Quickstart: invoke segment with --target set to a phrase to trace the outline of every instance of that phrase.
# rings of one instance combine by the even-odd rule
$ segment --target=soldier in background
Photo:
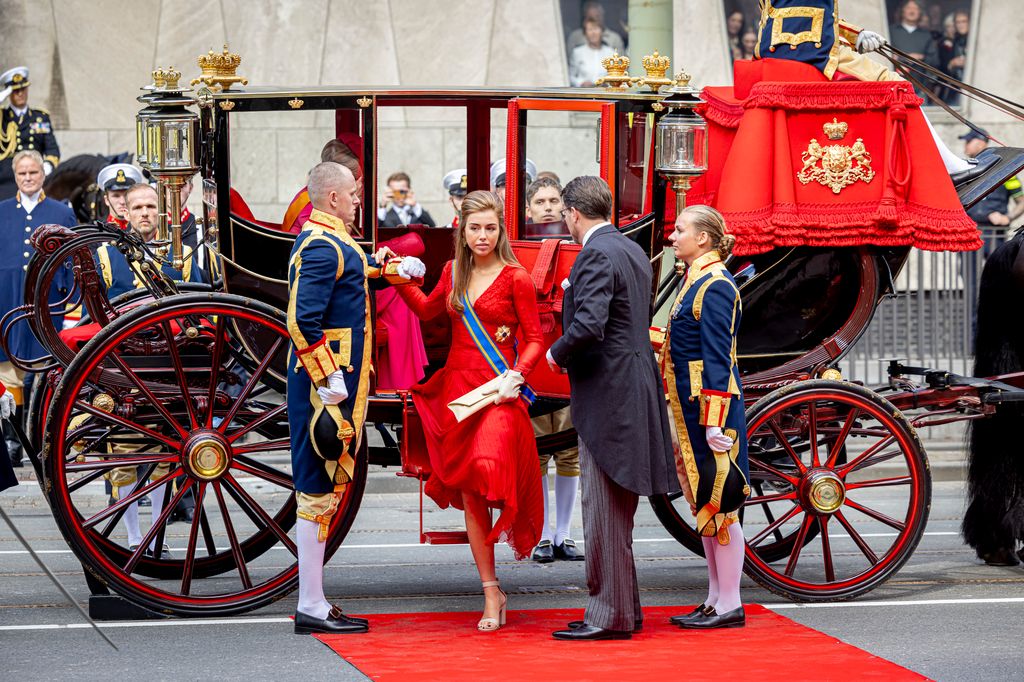
[[[128,214],[126,200],[126,193],[134,185],[144,180],[141,171],[132,165],[124,163],[107,165],[97,174],[97,185],[103,192],[104,201],[108,209],[107,222],[115,225],[124,230],[129,229]]]
[[[20,151],[36,151],[42,156],[44,172],[47,176],[59,163],[60,153],[49,114],[45,109],[28,107],[29,75],[27,67],[19,66],[0,74],[0,103],[10,97],[9,105],[0,110],[0,201],[13,197],[17,189],[14,176],[13,157]]]
[[[449,201],[453,209],[455,214],[452,220],[444,227],[458,227],[458,217],[461,212],[462,202],[468,192],[467,168],[459,168],[448,172],[444,177],[442,183],[449,196]]]

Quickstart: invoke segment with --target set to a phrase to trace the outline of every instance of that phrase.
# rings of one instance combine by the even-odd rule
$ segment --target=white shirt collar
[[[917,30],[918,26],[916,25],[912,25],[904,23],[901,23],[902,27],[909,33],[912,33]]]
[[[38,190],[34,195],[28,195],[20,194],[20,202],[27,213],[31,213],[41,200],[41,190]]]
[[[594,233],[598,229],[602,227],[610,224],[610,222],[603,222],[589,228],[583,237],[581,243],[581,247],[586,245],[588,240]]]
[[[19,109],[11,105],[11,109],[14,114],[19,117],[24,116],[28,109],[27,105],[23,108]]]

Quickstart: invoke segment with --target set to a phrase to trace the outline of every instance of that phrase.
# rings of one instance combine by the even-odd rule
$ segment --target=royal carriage
[[[614,225],[651,255],[654,320],[663,319],[680,277],[663,262],[666,226],[689,175],[672,171],[658,124],[671,115],[694,121],[687,108],[693,94],[680,87],[669,102],[656,88],[673,84],[663,70],[649,75],[650,90],[622,88],[587,89],[237,88],[238,76],[210,73],[193,96],[177,83],[177,74],[159,73],[139,117],[140,159],[160,181],[166,243],[155,247],[98,223],[68,230],[47,226],[36,232],[25,305],[2,320],[2,338],[15,324],[30,324],[51,356],[19,363],[42,374],[32,393],[27,441],[39,456],[41,481],[58,526],[91,579],[144,608],[178,616],[232,615],[272,603],[297,586],[296,547],[289,534],[296,513],[287,461],[288,429],[284,390],[288,347],[286,271],[293,236],[251,212],[233,176],[248,158],[232,137],[244,138],[246,118],[316,115],[330,122],[335,137],[354,139],[364,174],[365,204],[376,205],[382,140],[392,111],[443,111],[464,121],[467,188],[488,188],[493,138],[507,159],[506,222],[517,256],[533,277],[550,338],[560,332],[561,282],[579,249],[559,225],[540,234],[524,216],[524,164],[533,145],[545,145],[544,131],[530,125],[544,116],[573,117],[594,126],[587,161],[614,191]],[[1024,386],[1024,375],[988,383],[894,365],[892,390],[877,391],[843,380],[836,366],[867,327],[878,304],[890,291],[911,247],[854,244],[830,247],[794,245],[731,259],[745,305],[738,350],[748,408],[752,492],[743,510],[748,538],[747,575],[791,600],[833,600],[863,595],[889,578],[906,562],[922,536],[929,512],[930,474],[918,427],[990,413],[994,402]],[[372,390],[367,421],[389,426],[395,438],[362,445],[329,535],[329,555],[343,543],[360,506],[369,465],[383,465],[421,481],[431,475],[414,406],[405,391]],[[181,285],[168,281],[151,262],[181,258],[177,199],[182,177],[201,172],[205,265],[210,283]],[[451,228],[380,227],[374,210],[361,211],[356,238],[367,249],[414,231],[425,244],[426,286],[432,286],[452,251]],[[109,240],[135,264],[141,288],[107,301],[91,251]],[[117,527],[128,505],[160,486],[169,491],[138,547],[129,548]],[[659,519],[676,539],[693,552],[703,551],[688,506],[680,495],[651,499]],[[172,508],[186,493],[196,496],[195,516],[170,559],[145,550],[165,543]],[[531,378],[541,413],[567,404],[568,382],[542,367]],[[138,482],[121,500],[95,503],[104,475],[115,467],[140,467]],[[84,323],[99,323],[94,337],[70,343],[54,321],[67,304],[82,301]],[[422,326],[432,368],[443,363],[447,339],[446,320]],[[70,268],[76,284],[61,304],[47,305],[44,291]],[[540,451],[559,451],[576,438],[572,431],[538,438]],[[459,542],[463,534],[424,530],[421,517],[422,542]],[[918,372],[927,378],[925,392],[904,377]],[[402,340],[378,334],[375,352]],[[710,156],[723,151],[712,133]]]

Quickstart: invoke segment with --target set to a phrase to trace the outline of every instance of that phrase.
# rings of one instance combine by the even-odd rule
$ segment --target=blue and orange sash
[[[509,368],[504,356],[501,352],[477,315],[468,298],[468,294],[464,293],[460,299],[463,306],[462,321],[474,343],[496,375],[500,375]],[[537,398],[536,394],[528,384],[524,383],[520,388],[520,396],[528,405],[532,405]]]

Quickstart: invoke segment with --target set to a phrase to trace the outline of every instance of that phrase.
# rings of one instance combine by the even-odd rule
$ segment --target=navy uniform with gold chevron
[[[96,260],[110,300],[131,290],[143,288],[143,285],[123,254],[112,244],[108,243],[97,247]],[[204,274],[198,261],[198,253],[186,250],[183,269],[179,270],[172,267],[171,263],[163,263],[160,270],[174,282],[204,282]]]
[[[292,470],[299,517],[320,524],[320,537],[324,538],[342,493],[354,472],[354,457],[363,434],[371,370],[372,326],[368,290],[395,280],[394,276],[387,276],[353,239],[341,219],[314,208],[294,244],[289,263],[289,301],[287,316],[292,349],[288,363],[287,399],[292,453]],[[315,389],[327,385],[328,376],[340,369],[344,371],[348,397],[336,406],[324,406]],[[325,414],[336,424],[338,440],[345,438],[344,448],[311,435],[311,423]]]
[[[740,296],[735,282],[715,250],[695,259],[689,268],[681,291],[672,310],[666,341],[670,363],[663,356],[663,366],[680,445],[681,475],[693,490],[699,530],[706,537],[718,536],[720,544],[728,543],[728,526],[737,520],[736,512],[748,493],[749,470],[743,397],[736,357],[736,337],[742,314]],[[707,426],[718,426],[734,441],[730,453],[713,453],[704,436]],[[723,482],[716,481],[716,473],[728,472]]]
[[[0,200],[12,197],[16,191],[12,161],[17,151],[34,150],[42,155],[47,174],[59,164],[60,152],[49,114],[45,109],[27,107],[27,94],[30,83],[28,69],[21,66],[9,70],[0,75],[0,102],[10,93],[10,104],[0,111]]]

